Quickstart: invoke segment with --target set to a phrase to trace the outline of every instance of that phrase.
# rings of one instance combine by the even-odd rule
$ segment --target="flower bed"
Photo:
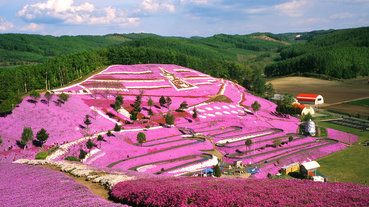
[[[1,179],[0,186],[1,191],[0,198],[0,202],[2,206],[47,206],[51,205],[60,206],[127,206],[125,205],[116,204],[105,200],[93,194],[88,187],[82,185],[68,176],[56,171],[40,166],[33,166],[21,164],[0,163],[0,175]]]
[[[189,205],[194,206],[366,206],[369,201],[369,188],[354,184],[334,183],[319,183],[310,181],[296,180],[275,180],[261,179],[251,180],[229,179],[195,178],[150,178],[123,182],[119,183],[113,187],[111,194],[114,198],[122,202],[136,205],[151,206],[185,206]]]
[[[353,143],[357,142],[359,136],[355,135],[340,131],[329,128],[327,128],[328,137],[329,137],[333,139],[337,140],[341,142],[349,143]]]

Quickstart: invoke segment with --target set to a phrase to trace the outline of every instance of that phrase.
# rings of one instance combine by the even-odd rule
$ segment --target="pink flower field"
[[[149,64],[147,65],[113,65],[79,83],[66,87],[53,90],[54,95],[48,104],[44,95],[34,103],[30,102],[31,97],[26,97],[10,115],[0,118],[0,135],[3,142],[0,146],[0,161],[9,162],[22,158],[33,159],[36,153],[57,145],[55,150],[48,155],[47,160],[63,160],[70,155],[78,158],[81,149],[87,152],[87,157],[82,161],[88,165],[129,170],[135,170],[151,174],[162,174],[173,175],[194,174],[205,168],[213,167],[221,157],[217,157],[210,151],[223,154],[223,161],[231,163],[240,160],[247,164],[260,166],[261,171],[252,177],[266,177],[267,173],[275,174],[280,167],[276,162],[288,164],[297,161],[302,162],[318,158],[347,147],[342,143],[352,143],[357,141],[357,137],[328,128],[329,139],[322,139],[297,135],[299,119],[289,116],[283,118],[274,116],[276,105],[269,101],[250,94],[239,85],[227,80],[214,78],[194,70],[175,65]],[[21,149],[17,144],[20,139],[24,127],[31,127],[34,135],[43,127],[49,134],[49,138],[44,144],[42,148],[33,146],[30,141],[25,149]],[[141,105],[142,110],[137,114],[138,120],[132,121],[129,113],[133,108],[136,97],[142,94]],[[120,110],[115,111],[112,107],[118,94],[124,98]],[[175,120],[173,125],[167,126],[164,118],[168,113],[173,114]],[[160,107],[159,100],[161,96],[170,97],[171,103]],[[63,103],[58,102],[58,94],[62,93],[69,94],[69,99]],[[146,134],[146,141],[141,144],[136,140],[139,132]],[[251,104],[256,101],[262,106],[258,112],[252,111]],[[275,139],[282,139],[283,145],[271,147]],[[95,145],[90,149],[86,148],[86,143],[90,138]],[[188,104],[182,111],[177,110],[184,101]],[[245,144],[246,139],[251,139],[253,144],[248,148]],[[112,130],[117,123],[123,128],[119,131]],[[91,123],[87,126],[84,122],[87,114]],[[149,97],[155,102],[151,108],[148,103]],[[104,137],[102,142],[97,140],[98,134]],[[288,143],[289,135],[295,139]],[[149,111],[150,107],[154,115],[150,116]],[[197,117],[192,117],[196,108]],[[111,130],[112,136],[106,134]]]

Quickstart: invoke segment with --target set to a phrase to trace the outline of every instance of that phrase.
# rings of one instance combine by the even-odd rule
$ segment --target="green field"
[[[363,99],[355,101],[347,102],[347,104],[350,104],[364,106],[369,106],[369,98],[367,99]]]
[[[324,157],[317,160],[321,166],[318,170],[323,174],[329,177],[329,181],[335,181],[342,182],[363,184],[364,185],[369,186],[369,146],[363,146],[359,144],[360,142],[369,141],[369,132],[365,132],[360,130],[350,128],[328,123],[320,122],[319,125],[325,127],[327,127],[346,132],[359,135],[358,142],[353,144],[353,145]]]

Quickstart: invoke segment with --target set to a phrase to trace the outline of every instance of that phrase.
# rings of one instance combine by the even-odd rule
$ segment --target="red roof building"
[[[297,100],[301,103],[309,104],[314,105],[323,104],[324,102],[324,100],[322,96],[317,94],[300,94],[297,96]]]
[[[310,113],[312,115],[316,114],[315,113],[314,109],[313,108],[313,107],[305,105],[298,104],[294,104],[292,105],[296,108],[300,108],[301,110],[301,115],[306,115]]]

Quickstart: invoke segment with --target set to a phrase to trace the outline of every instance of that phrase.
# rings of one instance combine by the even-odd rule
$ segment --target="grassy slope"
[[[369,132],[364,132],[359,130],[346,127],[340,126],[333,124],[320,122],[319,125],[325,127],[327,127],[358,135],[358,142],[351,146],[322,158],[317,160],[321,166],[319,170],[321,173],[329,177],[330,181],[335,181],[343,182],[364,184],[369,186],[369,159],[367,159],[369,156],[369,147],[360,145],[358,143],[369,140]]]

